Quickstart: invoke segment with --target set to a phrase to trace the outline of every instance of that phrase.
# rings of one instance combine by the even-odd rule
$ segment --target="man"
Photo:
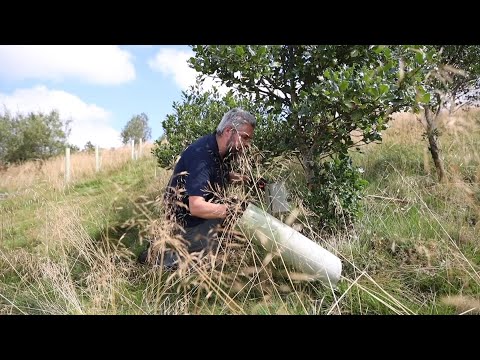
[[[227,205],[219,202],[219,196],[230,182],[237,181],[243,181],[245,178],[231,171],[231,161],[249,146],[253,136],[256,120],[254,116],[238,107],[226,112],[217,128],[215,133],[206,135],[198,139],[185,149],[176,165],[166,190],[165,198],[167,206],[167,214],[183,229],[177,232],[185,241],[189,253],[210,251],[216,244],[216,237],[219,227],[227,216],[229,212]],[[178,256],[171,250],[164,253],[163,263],[166,268],[174,268],[178,260]]]

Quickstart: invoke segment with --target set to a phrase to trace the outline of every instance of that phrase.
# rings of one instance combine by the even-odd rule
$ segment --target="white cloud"
[[[50,90],[44,86],[37,86],[29,89],[17,89],[10,95],[0,93],[0,112],[3,112],[4,106],[14,115],[18,113],[39,112],[47,113],[56,108],[59,112],[62,120],[72,119],[69,142],[82,148],[89,141],[102,147],[116,147],[121,146],[120,133],[109,125],[111,115],[108,111],[94,104],[88,104],[83,101],[77,96],[61,90]]]
[[[194,53],[190,50],[187,51],[168,48],[161,48],[153,59],[148,60],[148,64],[150,68],[167,76],[172,76],[175,82],[181,89],[185,89],[194,84],[197,72],[188,66],[187,61]]]
[[[95,84],[108,85],[115,85],[127,82],[135,79],[135,69],[131,60],[133,55],[117,46],[109,45],[24,45],[20,46],[14,45],[0,45],[0,78],[15,80],[35,79],[60,81],[73,78]]]
[[[195,54],[192,50],[180,50],[166,47],[162,47],[155,56],[154,58],[148,60],[148,64],[152,70],[157,71],[168,77],[173,77],[174,82],[183,90],[185,90],[190,86],[194,85],[196,81],[196,76],[200,74],[188,66],[187,60]],[[225,94],[229,89],[225,86],[220,86],[219,80],[215,81],[211,78],[207,78],[202,85],[202,89],[205,91],[212,88],[214,84],[221,94]]]

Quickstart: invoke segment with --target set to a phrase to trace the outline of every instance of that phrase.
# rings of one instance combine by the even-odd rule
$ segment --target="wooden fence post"
[[[65,180],[67,184],[70,180],[70,148],[68,147],[66,148],[65,163]]]
[[[100,168],[100,164],[99,151],[99,147],[97,143],[95,150],[96,167],[96,172],[99,172]]]

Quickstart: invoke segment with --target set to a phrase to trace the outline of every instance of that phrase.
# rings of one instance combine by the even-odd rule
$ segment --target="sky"
[[[35,112],[47,113],[54,109],[58,110],[63,120],[72,119],[71,132],[68,142],[82,149],[88,141],[103,148],[117,147],[122,145],[120,135],[121,131],[133,116],[145,113],[148,117],[152,135],[151,142],[163,135],[162,122],[168,114],[173,114],[173,101],[181,102],[181,92],[195,83],[197,72],[188,66],[187,61],[194,54],[190,47],[185,45],[170,45],[166,46],[148,45],[119,46],[111,45],[0,45],[0,114],[5,108],[13,114]],[[214,81],[210,80],[203,85],[205,90],[210,89]],[[221,93],[225,93],[225,88],[220,88]]]

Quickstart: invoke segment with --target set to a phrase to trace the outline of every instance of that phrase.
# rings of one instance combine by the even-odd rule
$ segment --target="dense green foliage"
[[[57,111],[52,111],[48,114],[38,113],[30,113],[27,115],[19,114],[13,117],[9,111],[5,111],[0,117],[0,162],[7,163],[20,163],[28,160],[39,159],[43,160],[62,153],[67,143],[67,139],[69,132],[69,121],[65,122],[61,120]]]
[[[201,92],[198,87],[192,87],[187,91],[182,93],[182,102],[173,104],[174,113],[168,115],[162,123],[164,131],[164,136],[155,142],[156,146],[152,151],[156,157],[160,166],[166,168],[171,168],[176,158],[184,148],[196,139],[209,133],[213,133],[225,113],[232,108],[240,107],[250,112],[259,119],[254,136],[254,142],[256,146],[264,151],[273,151],[277,150],[274,140],[274,134],[278,132],[277,123],[273,119],[273,115],[268,115],[263,107],[255,105],[253,101],[244,96],[238,96],[229,91],[225,96],[221,96],[215,88],[211,91]]]
[[[229,96],[225,99],[204,97],[194,93],[184,95],[184,105],[175,104],[175,112],[163,123],[168,144],[158,147],[163,149],[156,153],[161,165],[170,164],[185,145],[194,140],[199,130],[213,129],[229,106],[240,104],[248,109],[255,108],[261,125],[255,134],[255,142],[260,150],[269,151],[272,156],[290,156],[298,158],[304,170],[306,186],[300,190],[305,201],[327,223],[336,221],[339,206],[348,220],[355,215],[363,183],[357,170],[352,167],[347,150],[356,145],[351,138],[351,131],[359,130],[362,135],[361,141],[366,143],[380,139],[390,112],[410,106],[414,101],[416,90],[409,86],[415,79],[411,69],[406,69],[407,75],[399,79],[399,57],[403,56],[410,67],[415,65],[415,53],[405,47],[394,49],[377,46],[192,46],[196,56],[189,61],[196,70],[203,74],[216,76],[226,85],[236,90],[237,97]],[[182,142],[176,137],[172,137],[172,131],[176,133],[182,132]]]

